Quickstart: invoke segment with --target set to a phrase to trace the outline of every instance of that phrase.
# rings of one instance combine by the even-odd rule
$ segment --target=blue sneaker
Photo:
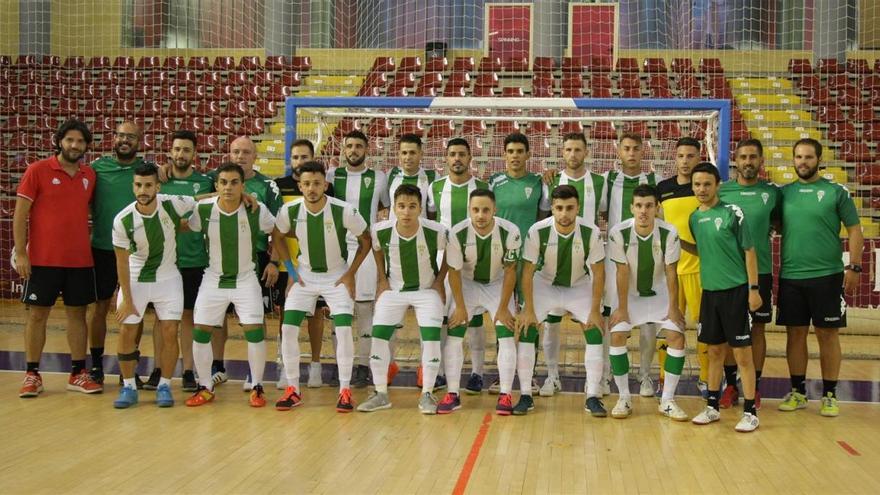
[[[120,409],[124,409],[137,404],[138,402],[138,394],[137,390],[127,387],[121,387],[120,390],[119,396],[113,403],[114,407]]]
[[[469,378],[467,384],[465,388],[465,392],[470,395],[478,395],[482,392],[483,384],[483,379],[480,375],[472,373]]]
[[[158,407],[172,407],[174,404],[174,400],[171,391],[170,386],[166,384],[163,384],[158,386],[156,394],[156,403]]]

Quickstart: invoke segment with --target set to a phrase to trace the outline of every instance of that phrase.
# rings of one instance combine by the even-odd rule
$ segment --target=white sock
[[[336,356],[338,371],[340,390],[350,388],[350,383],[353,365],[353,350],[352,327],[337,327],[336,332]]]
[[[441,327],[441,331],[440,335],[441,339],[439,343],[439,349],[438,347],[439,357],[438,355],[439,361],[437,364],[438,370],[438,376],[445,376],[445,372],[443,366],[443,361],[442,350],[445,346],[446,341],[448,336],[448,330],[447,325],[443,324]],[[424,345],[422,351],[424,356]],[[432,386],[434,382],[430,382]]]
[[[194,341],[193,346],[194,365],[199,378],[199,385],[206,387],[209,390],[213,390],[213,384],[211,370],[211,366],[213,358],[213,350],[210,342],[206,343],[202,343]]]
[[[281,330],[282,338],[281,349],[285,375],[288,386],[299,388],[300,372],[300,347],[298,339],[299,327],[289,324],[283,324]]]
[[[166,385],[171,386],[171,379],[169,378],[160,377],[159,386]]]
[[[267,349],[265,340],[254,343],[248,341],[248,361],[250,369],[251,382],[254,386],[261,385],[265,368],[267,355]],[[295,337],[290,340],[297,340]]]
[[[559,377],[559,359],[561,339],[560,330],[561,332],[561,322],[554,323],[544,322],[544,333],[542,339],[542,344],[544,355],[545,363],[547,367],[549,376]]]
[[[640,326],[640,336],[639,340],[640,356],[640,368],[639,373],[640,381],[650,376],[651,368],[656,350],[656,328],[655,324],[649,323]]]
[[[357,352],[355,356],[355,360],[358,365],[362,365],[371,366],[370,354],[371,355],[372,326],[374,305],[374,301],[355,302],[355,317],[353,330],[358,337],[357,346]]]
[[[498,338],[498,349],[497,364],[499,376],[499,381],[500,393],[510,394],[517,365],[517,356],[514,338],[510,337]]]
[[[123,381],[124,387],[126,387],[135,390],[137,389],[136,384],[136,380],[133,376],[132,378],[124,378]]]
[[[440,371],[441,363],[441,342],[437,341],[424,341],[422,347],[423,384],[422,389],[422,393],[429,393],[433,391],[434,385],[437,377]],[[459,363],[459,371],[461,365]]]
[[[612,379],[612,374],[610,360],[610,335],[603,338],[602,349],[603,364],[601,372],[602,377],[600,381],[600,385]],[[607,323],[608,319],[606,317],[606,328],[611,328]]]
[[[448,335],[443,351],[445,358],[444,363],[444,367],[447,379],[448,391],[452,393],[459,393],[460,387],[461,372],[464,360],[463,351],[463,338]]]
[[[603,355],[602,345],[596,344],[587,344],[585,351],[584,360],[586,372],[587,396],[600,396],[600,384],[602,379]]]
[[[676,388],[680,379],[680,375],[675,374],[665,371],[665,376],[661,398],[662,401],[673,400],[675,395]],[[679,349],[667,348],[667,360],[669,356],[676,357],[684,357],[687,352],[683,349]]]
[[[380,338],[372,338],[372,343],[370,353],[371,357],[370,362],[370,366],[373,378],[375,389],[377,393],[388,393],[387,375],[390,358],[390,350],[388,341]]]
[[[629,382],[628,373],[620,375],[613,375],[614,381],[619,391],[620,398],[629,399],[631,398],[631,393],[629,387]],[[626,355],[628,353],[626,345],[618,347],[612,346],[609,347],[609,352],[610,356]]]
[[[485,326],[479,326],[477,327],[467,327],[467,335],[471,361],[472,373],[482,377],[484,372],[485,358]]]
[[[521,395],[532,395],[531,381],[533,377],[535,361],[535,344],[527,342],[519,342],[517,350],[517,372],[520,383]]]

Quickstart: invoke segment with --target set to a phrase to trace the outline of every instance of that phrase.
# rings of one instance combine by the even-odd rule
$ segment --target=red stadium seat
[[[425,72],[438,73],[442,73],[448,71],[448,61],[446,57],[433,57],[428,59],[425,65]]]
[[[694,73],[693,61],[689,58],[673,58],[671,62],[671,71],[676,74],[690,74]]]
[[[423,136],[425,131],[423,123],[419,120],[410,119],[406,119],[401,122],[401,125],[399,131],[399,135],[406,134],[414,134],[418,136]]]
[[[607,74],[591,74],[589,87],[590,86],[591,90],[604,89],[610,90],[612,87],[612,82],[610,76]],[[563,87],[565,87],[565,79],[563,79]],[[578,87],[582,86],[579,82]]]
[[[161,67],[161,62],[159,56],[142,56],[137,65],[137,68],[147,70],[157,69]]]
[[[285,100],[288,97],[292,95],[290,88],[280,83],[273,83],[270,87],[265,96],[267,100],[275,101],[277,102]]]
[[[272,56],[267,56],[265,60],[265,69],[268,71],[276,71],[291,70],[291,64],[287,61],[286,57],[279,55],[274,55]]]
[[[880,74],[871,74],[863,76],[860,85],[861,89],[869,92],[876,89],[880,89]]]
[[[144,134],[142,137],[140,147],[141,151],[149,151],[154,149],[156,145],[156,141],[155,137],[151,134]]]
[[[664,58],[655,58],[650,58],[644,59],[643,72],[652,74],[657,73],[661,73],[665,74],[667,71],[667,69]]]
[[[265,133],[265,125],[262,118],[244,118],[241,123],[238,130],[239,135],[251,136],[260,135]]]
[[[175,119],[172,117],[164,116],[166,117],[154,117],[151,122],[147,126],[145,131],[154,134],[167,134],[176,130]]]
[[[309,56],[295,56],[291,58],[290,70],[300,72],[308,72],[311,68],[311,60]]]
[[[624,88],[619,91],[619,97],[624,98],[642,98],[641,90],[638,88]]]
[[[467,136],[482,136],[486,135],[487,131],[485,121],[481,120],[464,120],[462,127],[462,135]]]
[[[848,122],[836,122],[829,124],[828,135],[828,139],[835,142],[852,141],[857,139],[856,129],[852,123]]]
[[[469,73],[474,72],[475,68],[475,62],[473,57],[456,57],[453,62],[453,71],[458,72]]]
[[[494,128],[494,133],[496,137],[500,136],[501,137],[506,136],[510,134],[517,133],[521,133],[521,128],[519,123],[514,121],[496,121]]]
[[[846,106],[851,106],[855,105],[859,103],[861,98],[861,92],[856,88],[851,86],[847,86],[842,88],[837,91],[837,95],[835,101],[839,104]]]
[[[194,56],[189,59],[187,64],[187,68],[198,71],[203,71],[208,70],[212,67],[208,58],[209,57],[201,56]]]
[[[638,74],[632,73],[622,73],[618,80],[618,87],[620,90],[633,89],[639,89],[641,84]]]
[[[386,118],[375,118],[370,121],[367,130],[367,135],[371,137],[390,137],[393,133],[393,128],[390,120]]]
[[[113,100],[112,108],[111,113],[113,116],[124,117],[132,116],[136,113],[137,109],[135,101],[131,100]]]
[[[229,71],[226,76],[225,83],[236,86],[243,86],[249,83],[249,77],[247,72],[237,71]]]
[[[821,87],[821,82],[819,76],[814,74],[808,74],[802,76],[798,81],[798,87],[803,91],[808,92]]]
[[[105,69],[111,67],[110,58],[106,56],[94,56],[89,59],[88,68],[95,69]]]
[[[127,69],[131,69],[135,68],[135,62],[133,57],[129,56],[119,56],[115,58],[113,63],[112,68],[118,70]]]
[[[395,69],[395,65],[394,58],[389,56],[380,56],[375,58],[373,63],[371,67],[371,71],[384,72],[393,72]]]
[[[702,93],[702,89],[698,86],[687,86],[679,89],[679,97],[686,99],[699,99],[703,97]]]
[[[208,127],[213,130],[214,133],[224,134],[228,136],[236,134],[236,125],[233,118],[220,116],[215,113],[211,115],[211,122]]]
[[[669,88],[659,87],[653,87],[649,89],[649,94],[651,98],[673,98],[673,94]]]
[[[296,87],[301,85],[302,83],[301,77],[299,72],[285,72],[281,74],[280,82],[284,85],[290,87]]]
[[[651,74],[648,79],[647,84],[648,89],[657,88],[669,89],[669,80],[667,74]]]
[[[26,115],[11,115],[3,125],[0,129],[0,132],[4,133],[15,132],[21,130],[26,130],[30,128],[29,117]]]
[[[211,68],[216,71],[228,71],[233,70],[236,64],[234,57],[228,56],[216,56]]]
[[[650,138],[650,132],[646,122],[626,122],[623,126],[623,132],[636,134],[640,136],[645,139]]]
[[[563,57],[562,60],[561,67],[563,74],[579,74],[583,72],[585,67],[581,59],[576,57]]]
[[[622,57],[617,60],[615,67],[615,71],[622,73],[639,73],[639,66],[637,58],[627,57]]]
[[[220,139],[218,136],[209,134],[198,134],[197,140],[196,151],[199,153],[218,153],[222,151]]]
[[[204,121],[206,117],[199,115],[192,115],[187,117],[183,118],[178,128],[181,129],[191,130],[197,132],[205,132],[216,133],[220,131],[212,127],[206,127]]]
[[[856,179],[859,184],[870,185],[876,185],[880,184],[880,164],[870,163],[859,163],[856,168]]]
[[[879,120],[875,111],[872,105],[863,105],[852,108],[848,114],[849,121],[862,124],[872,122]]]
[[[81,69],[85,67],[85,58],[81,56],[69,56],[64,60],[63,67],[70,70],[77,69]]]
[[[219,102],[215,100],[202,100],[204,101],[199,101],[192,113],[193,115],[201,117],[216,116],[221,119],[218,114],[222,113],[223,110]]]
[[[259,101],[263,99],[263,92],[260,86],[254,85],[244,85],[241,89],[240,97],[247,101]]]
[[[850,87],[849,77],[845,74],[834,74],[827,76],[826,83],[827,88],[832,91],[836,91],[846,87]]]
[[[503,87],[500,96],[505,97],[524,97],[524,92],[522,88],[517,86],[518,87]]]
[[[821,87],[814,90],[810,90],[808,93],[807,99],[810,105],[816,106],[825,104],[830,102],[831,100],[830,92],[825,87]]]
[[[870,122],[865,124],[863,130],[862,137],[864,140],[877,143],[880,142],[880,122],[874,121],[876,122]]]
[[[259,56],[242,56],[239,63],[238,68],[239,70],[248,71],[258,71],[263,69]]]
[[[422,64],[421,57],[417,56],[408,56],[402,58],[397,68],[397,73],[409,73],[413,72],[418,73],[422,72]]]
[[[265,118],[276,117],[278,112],[278,108],[274,101],[261,100],[256,102],[256,105],[251,113],[255,116]]]
[[[841,143],[839,158],[847,162],[855,163],[860,162],[869,162],[873,160],[872,155],[866,143],[858,141],[850,141]]]
[[[166,56],[162,64],[162,68],[168,70],[176,70],[185,68],[186,64],[185,58],[180,56]]]
[[[584,128],[582,123],[577,121],[563,121],[559,128],[559,133],[561,138],[568,134],[578,133],[579,134],[584,134]]]
[[[866,59],[847,59],[845,66],[845,72],[852,74],[870,74],[872,71],[870,65]]]
[[[453,136],[455,132],[455,125],[453,121],[445,120],[434,120],[432,123],[428,131],[428,138],[448,138]]]
[[[529,60],[526,58],[507,58],[502,61],[502,71],[507,72],[529,72]]]
[[[78,101],[71,99],[63,99],[58,101],[58,106],[50,111],[54,114],[52,115],[66,117],[79,115],[80,111]],[[29,107],[29,111],[34,112],[34,110]],[[35,106],[32,103],[31,107]],[[45,110],[44,106],[43,110]]]
[[[540,84],[536,85],[533,83],[531,90],[531,97],[540,97],[549,98],[554,96],[554,93],[552,84],[549,85],[545,84]]]
[[[594,122],[591,127],[589,133],[590,139],[617,139],[617,134],[611,122],[601,122]]]
[[[184,68],[177,71],[174,76],[173,79],[176,83],[181,84],[191,84],[199,82],[201,78],[198,75],[195,71]]]
[[[825,123],[831,123],[844,122],[846,118],[842,110],[836,105],[831,104],[829,105],[822,105],[817,108],[816,116],[818,121]]]
[[[144,100],[138,112],[138,116],[143,117],[152,117],[161,115],[164,111],[161,101],[153,99]]]
[[[835,74],[840,73],[844,71],[844,66],[839,63],[837,59],[831,58],[822,58],[817,61],[816,72],[823,74]]]
[[[481,57],[479,65],[479,72],[484,73],[491,73],[500,72],[503,68],[501,60],[499,57]]]
[[[528,123],[527,132],[529,136],[542,135],[548,135],[552,132],[552,128],[549,122],[541,120],[542,121],[532,121]]]
[[[484,72],[477,75],[475,82],[475,87],[485,86],[493,88],[498,86],[499,79],[497,74],[493,72]]]
[[[656,134],[656,138],[662,140],[672,140],[680,138],[682,135],[678,122],[672,121],[660,121],[658,124],[658,128]]]
[[[473,96],[478,97],[491,97],[495,96],[495,94],[492,87],[488,86],[475,86],[473,92]]]
[[[609,98],[613,97],[612,93],[610,88],[603,88],[591,88],[590,92],[590,96],[594,98]]]
[[[583,88],[579,87],[565,87],[560,90],[560,96],[564,98],[579,98],[585,95]],[[590,95],[597,98],[604,96],[599,96],[595,94]],[[610,90],[606,89],[608,92],[608,97],[610,97]]]
[[[612,71],[612,59],[610,56],[592,55],[586,62],[586,71],[593,73],[608,73]]]
[[[788,63],[788,71],[793,74],[813,74],[813,69],[809,60],[805,58],[799,58],[797,59],[790,59]]]
[[[716,58],[701,58],[699,65],[699,71],[702,73],[707,75],[712,74],[723,74],[724,72],[720,59]]]
[[[533,64],[533,70],[536,74],[539,73],[552,73],[555,69],[555,59],[552,57],[548,57],[540,56],[535,58]]]

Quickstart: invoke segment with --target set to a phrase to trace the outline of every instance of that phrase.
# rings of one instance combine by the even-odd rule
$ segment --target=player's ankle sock
[[[223,360],[212,360],[211,365],[211,369],[220,372],[224,372],[226,371],[225,367],[224,362]]]
[[[38,373],[39,371],[39,362],[27,362],[26,365],[26,370],[27,372],[31,372]]]
[[[132,389],[136,390],[137,389],[136,380],[133,376],[132,378],[123,378],[123,386]]]
[[[832,396],[836,397],[836,389],[838,381],[836,380],[827,380],[823,379],[823,389],[822,396],[824,397],[828,395],[829,392]]]
[[[613,377],[621,398],[630,398],[631,394],[629,388],[629,379],[628,375],[630,366],[626,346],[610,346],[609,352]]]
[[[759,388],[762,374],[762,370],[756,369],[755,373],[755,377],[756,381],[755,386],[756,392]]]
[[[354,346],[352,336],[351,317],[349,316],[347,321],[348,325],[340,324],[336,326],[336,337],[335,341],[336,345],[336,355],[339,379],[340,389],[349,388],[352,373],[354,352]],[[337,320],[341,317],[335,317]],[[340,315],[343,317],[348,315]],[[340,323],[347,323],[345,321]]]
[[[542,338],[542,344],[544,353],[545,363],[547,367],[549,376],[559,376],[560,331],[561,322],[555,321],[550,321],[549,316],[547,321],[544,326],[545,332]]]
[[[212,372],[211,374],[213,351],[211,344],[211,333],[195,328],[193,331],[193,354],[195,371],[199,378],[199,384],[211,390],[213,389]]]
[[[757,415],[757,411],[755,405],[755,400],[753,399],[745,399],[744,401],[743,412],[745,413],[749,413],[753,415]]]
[[[712,390],[708,390],[707,405],[719,411],[719,404],[720,390]]]
[[[459,393],[461,372],[464,360],[463,351],[463,338],[456,336],[448,335],[443,350],[445,356],[444,367],[447,379],[448,391],[452,393]]]
[[[265,368],[267,353],[266,344],[264,338],[264,332],[263,328],[258,328],[253,330],[245,331],[244,334],[248,343],[247,347],[248,351],[248,360],[251,382],[254,386],[262,384],[263,376]]]
[[[440,370],[441,362],[441,341],[424,341],[422,349],[423,384],[422,389],[422,393],[428,393],[432,392],[438,375]],[[459,367],[459,378],[456,384],[458,387],[460,380],[460,365]]]
[[[500,393],[511,393],[514,375],[516,371],[517,363],[516,349],[513,337],[500,337],[497,339],[498,345],[497,365],[498,367]]]
[[[71,365],[71,375],[78,375],[85,367],[86,359],[80,360],[72,360]]]
[[[103,368],[103,361],[104,347],[96,347],[94,348],[90,348],[90,352],[92,360],[92,367]]]
[[[667,347],[666,356],[664,364],[665,375],[661,397],[661,400],[672,400],[675,394],[676,388],[679,382],[684,365],[686,353],[685,349],[675,349]]]
[[[370,352],[370,367],[376,392],[381,393],[387,393],[388,388],[387,379],[387,375],[390,358],[390,349],[388,340],[377,337],[372,337],[372,342]]]
[[[281,331],[282,338],[281,341],[281,350],[284,366],[284,372],[288,385],[292,386],[299,387],[300,371],[300,348],[298,340],[299,327],[291,324],[283,324]]]
[[[806,379],[805,375],[791,375],[790,379],[792,387],[794,390],[803,395],[806,395],[806,386],[805,379]]]
[[[732,386],[737,388],[736,374],[737,372],[737,365],[724,365],[724,373],[726,384],[726,386]]]
[[[166,385],[171,386],[171,378],[168,378],[160,377],[159,386]]]

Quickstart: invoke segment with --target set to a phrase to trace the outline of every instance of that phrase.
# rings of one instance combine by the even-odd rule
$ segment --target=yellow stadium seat
[[[793,182],[798,178],[793,167],[789,166],[782,166],[778,167],[773,167],[767,170],[772,182],[780,185],[784,185]]]
[[[788,105],[800,105],[801,101],[800,97],[794,95],[784,94],[740,94],[735,96],[737,103],[742,106],[748,106],[752,105],[763,106],[769,106],[773,105],[777,106]]]
[[[846,171],[838,167],[828,167],[823,170],[819,171],[821,176],[826,179],[840,184],[847,185],[849,181]]]
[[[260,142],[256,143],[256,149],[258,154],[271,154],[284,153],[284,140],[278,139],[273,140],[264,140]]]
[[[770,159],[792,160],[793,154],[791,147],[786,147],[773,145],[771,146],[764,146],[764,154],[765,158]]]
[[[286,128],[285,123],[281,122],[276,122],[269,125],[268,132],[270,134],[277,135],[281,135],[285,133]]]
[[[729,79],[732,90],[788,90],[792,89],[792,84],[790,80],[773,77],[761,78],[751,78],[739,77]]]
[[[861,217],[860,222],[862,229],[863,237],[868,238],[873,238],[880,237],[880,223],[874,222],[871,218]],[[846,227],[841,224],[840,237],[844,238],[848,237],[848,231]]]
[[[804,126],[812,124],[810,113],[799,110],[743,110],[743,115],[746,121],[766,122],[768,126],[774,124],[797,123]]]
[[[261,173],[270,177],[278,177],[283,175],[285,166],[283,159],[263,158],[258,158],[255,163],[255,166]]]

